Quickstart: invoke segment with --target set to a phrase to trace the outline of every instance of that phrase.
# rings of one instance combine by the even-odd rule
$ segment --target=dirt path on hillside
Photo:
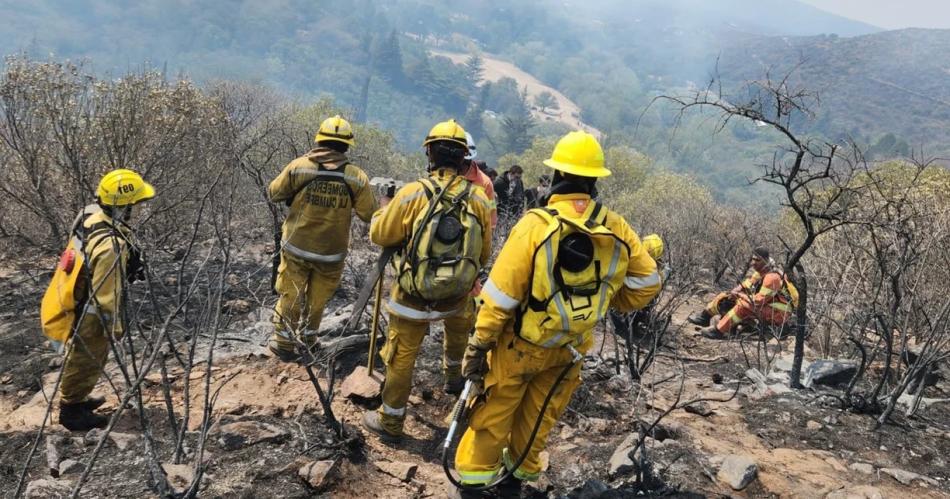
[[[494,82],[504,77],[509,77],[515,79],[520,87],[527,87],[528,94],[532,105],[532,113],[539,122],[550,121],[560,122],[575,130],[579,129],[587,131],[600,138],[602,134],[599,130],[585,123],[580,119],[581,111],[578,105],[559,91],[543,83],[533,76],[509,62],[498,59],[487,54],[482,54],[484,62],[484,73],[483,80]],[[557,101],[560,109],[543,112],[533,106],[533,97],[545,91],[550,92]],[[460,64],[464,63],[470,54],[450,52],[437,50],[430,50],[431,54],[449,58],[453,63]]]

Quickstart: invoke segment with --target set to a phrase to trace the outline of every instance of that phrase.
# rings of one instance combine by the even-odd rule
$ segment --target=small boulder
[[[191,466],[184,464],[180,464],[162,463],[162,468],[166,474],[166,478],[170,486],[175,494],[183,494],[191,484],[194,479],[194,474]]]
[[[825,496],[825,499],[883,499],[883,495],[879,489],[875,487],[866,485],[862,485],[860,486],[855,486],[835,491],[830,493]]]
[[[912,472],[894,468],[881,468],[880,472],[890,476],[902,484],[909,485],[916,480],[924,482],[930,485],[937,485],[937,481],[931,478]]]
[[[684,408],[685,412],[698,415],[703,417],[707,417],[713,414],[714,412],[708,404],[704,402],[699,402],[692,404],[686,405]]]
[[[411,481],[415,474],[417,469],[417,465],[412,463],[398,462],[377,461],[373,463],[379,470],[404,482],[408,482]]]
[[[125,433],[113,432],[109,432],[109,438],[116,446],[120,451],[124,451],[131,447],[139,438],[137,435]]]
[[[627,435],[619,445],[615,449],[608,462],[608,471],[611,476],[627,474],[635,469],[635,464],[628,454],[635,449],[638,438],[637,434],[632,433]]]
[[[835,386],[849,382],[856,373],[858,368],[856,362],[839,360],[823,359],[811,363],[805,371],[803,385],[808,388],[817,385]]]
[[[734,490],[741,490],[748,486],[757,476],[757,466],[755,461],[748,456],[730,455],[725,457],[721,466],[717,474],[717,478],[721,481],[727,484]]]
[[[233,299],[226,301],[223,305],[223,311],[231,315],[238,314],[245,314],[251,312],[252,306],[249,301],[241,299]]]
[[[868,463],[855,462],[849,465],[849,469],[861,473],[871,475],[869,474],[873,474],[875,469],[874,466]]]
[[[68,481],[44,478],[32,481],[28,483],[25,492],[24,497],[30,499],[42,499],[68,497],[71,491],[72,482]]]
[[[342,396],[349,398],[356,398],[366,400],[370,400],[380,396],[381,390],[381,381],[380,377],[377,373],[369,371],[366,366],[361,365],[356,367],[350,375],[348,375],[340,386],[340,392]]]
[[[73,459],[65,459],[59,463],[59,467],[58,469],[60,476],[64,476],[69,474],[73,474],[80,473],[84,470],[84,465],[80,461]]]
[[[818,431],[823,427],[823,425],[817,421],[809,420],[806,424],[806,429],[813,432]]]
[[[267,423],[252,421],[241,421],[222,425],[217,429],[218,441],[225,450],[235,450],[260,443],[269,442],[278,442],[283,441],[290,437],[290,433],[282,428]]]
[[[331,485],[334,478],[336,467],[336,461],[328,460],[310,462],[301,467],[298,471],[298,475],[303,479],[317,492],[323,491]]]

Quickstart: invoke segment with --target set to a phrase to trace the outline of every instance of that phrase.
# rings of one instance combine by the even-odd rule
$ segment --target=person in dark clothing
[[[544,198],[550,193],[551,175],[545,174],[540,176],[538,186],[525,190],[525,198],[526,208],[529,209],[545,206]]]
[[[524,187],[522,181],[523,169],[518,165],[514,165],[495,180],[494,185],[498,215],[500,232],[507,235],[507,229],[511,227],[519,218],[524,208]]]

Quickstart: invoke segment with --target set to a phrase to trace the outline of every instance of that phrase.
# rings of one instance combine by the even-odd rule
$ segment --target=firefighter
[[[785,325],[797,303],[798,292],[779,270],[771,258],[767,248],[756,247],[750,259],[750,270],[747,278],[728,292],[719,293],[704,309],[689,316],[688,321],[701,326],[700,333],[705,337],[713,339],[724,339],[739,324],[750,321],[759,321],[765,324],[781,327]],[[715,316],[722,316],[711,324]]]
[[[446,393],[457,394],[462,389],[461,363],[467,339],[475,324],[474,299],[470,294],[478,274],[490,257],[492,230],[492,204],[481,187],[471,183],[463,175],[462,168],[469,166],[465,156],[468,151],[465,131],[453,120],[435,124],[423,144],[428,160],[428,176],[401,188],[391,200],[383,199],[383,206],[373,217],[370,231],[372,241],[384,247],[403,246],[401,260],[397,266],[397,278],[386,306],[389,316],[388,340],[379,353],[386,367],[381,406],[377,410],[364,412],[363,425],[390,443],[404,436],[404,424],[416,357],[430,322],[442,320],[444,324],[443,388]]]
[[[661,288],[656,265],[629,224],[622,217],[591,198],[596,180],[611,173],[604,165],[603,150],[594,136],[580,130],[564,135],[544,164],[554,169],[551,192],[546,207],[529,210],[513,228],[494,265],[480,297],[484,300],[477,317],[476,328],[466,347],[462,372],[467,379],[484,385],[485,399],[474,407],[468,428],[459,445],[454,459],[463,484],[484,485],[492,482],[498,474],[511,469],[524,452],[525,460],[494,492],[503,497],[519,497],[523,480],[536,480],[541,470],[539,455],[544,448],[550,431],[566,407],[580,380],[581,363],[575,362],[572,348],[583,354],[592,347],[594,326],[606,315],[609,306],[627,312],[644,307]],[[531,448],[525,448],[548,392],[553,394]],[[481,497],[466,489],[461,489],[462,497]],[[560,384],[554,383],[567,366],[566,376]]]
[[[267,348],[280,360],[290,362],[300,360],[300,347],[312,347],[316,340],[324,308],[340,282],[348,246],[350,227],[353,213],[367,223],[378,205],[365,172],[349,161],[345,153],[355,144],[352,126],[338,115],[323,121],[315,137],[316,148],[289,163],[269,185],[269,197],[272,202],[285,204],[290,208],[282,227],[280,262],[275,287],[278,296],[273,319],[275,329]]]
[[[135,206],[154,197],[156,190],[137,173],[128,169],[116,169],[102,177],[97,190],[97,204],[85,207],[74,223],[72,232],[74,239],[72,246],[82,252],[84,262],[75,287],[75,308],[76,318],[71,339],[67,344],[60,390],[59,422],[70,431],[85,431],[106,426],[108,418],[93,411],[106,401],[101,397],[89,397],[97,382],[108,358],[110,343],[121,338],[125,330],[124,303],[124,285],[142,276],[141,253],[137,246],[133,244],[130,224]]]

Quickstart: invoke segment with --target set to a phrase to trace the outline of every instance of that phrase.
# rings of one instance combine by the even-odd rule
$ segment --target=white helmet
[[[465,133],[466,137],[467,147],[469,152],[465,157],[466,160],[470,160],[474,159],[477,155],[476,145],[470,133],[467,132]]]

